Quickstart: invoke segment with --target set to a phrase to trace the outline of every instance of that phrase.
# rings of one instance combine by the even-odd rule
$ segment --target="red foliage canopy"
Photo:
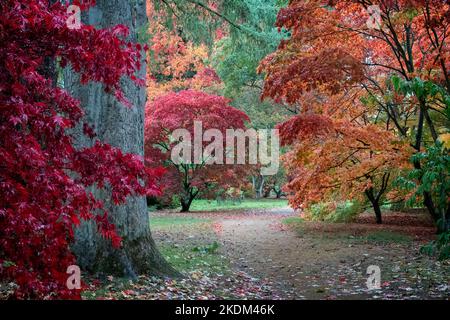
[[[194,138],[194,121],[200,121],[204,131],[211,129],[216,129],[221,132],[224,138],[227,129],[245,129],[245,122],[249,121],[248,116],[243,112],[230,106],[226,98],[192,90],[186,90],[175,93],[170,93],[157,99],[146,107],[146,160],[149,165],[156,166],[163,164],[167,166],[168,171],[164,178],[164,186],[169,193],[181,195],[181,198],[194,196],[201,192],[205,192],[208,186],[215,186],[219,185],[224,188],[240,186],[246,177],[242,170],[245,170],[245,166],[239,165],[201,164],[193,165],[176,165],[172,163],[168,165],[172,148],[180,142],[171,139],[171,134],[174,130],[183,128],[188,130]],[[203,148],[210,143],[203,142]],[[225,142],[222,147],[225,151]]]
[[[97,30],[90,26],[83,25],[78,29],[68,29],[66,7],[58,1],[49,7],[48,1],[40,0],[19,1],[15,0],[2,0],[0,6],[0,122],[0,281],[12,281],[17,285],[16,298],[79,298],[79,292],[68,290],[65,285],[67,277],[66,270],[75,260],[69,249],[69,245],[73,239],[73,229],[82,219],[96,221],[100,232],[112,241],[115,246],[120,246],[120,240],[102,208],[102,203],[85,189],[94,185],[100,188],[107,186],[111,189],[112,201],[122,204],[130,194],[156,193],[156,189],[142,160],[136,155],[124,154],[118,149],[97,141],[91,148],[74,149],[71,136],[65,130],[72,128],[79,122],[84,114],[79,102],[62,89],[55,86],[52,77],[46,70],[48,61],[59,59],[61,66],[70,63],[74,71],[79,72],[83,83],[90,81],[103,82],[107,91],[114,91],[115,95],[124,101],[119,86],[119,79],[125,75],[135,79],[134,72],[139,68],[140,46],[126,43],[122,38],[127,35],[127,29],[121,25],[109,30]],[[94,131],[85,124],[85,133],[94,138]]]

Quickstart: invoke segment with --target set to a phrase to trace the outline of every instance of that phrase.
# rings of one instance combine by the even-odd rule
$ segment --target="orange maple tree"
[[[406,167],[409,154],[422,151],[426,139],[437,140],[439,122],[432,119],[442,114],[445,107],[440,96],[431,98],[425,91],[413,87],[431,81],[449,92],[448,70],[449,66],[447,38],[449,22],[448,6],[445,2],[432,0],[414,1],[382,1],[309,1],[291,0],[288,6],[279,12],[277,25],[290,31],[291,37],[280,44],[279,49],[261,62],[260,71],[266,74],[263,98],[267,97],[296,106],[299,114],[279,127],[285,144],[293,146],[285,158],[292,181],[286,187],[292,193],[291,202],[295,207],[322,200],[332,193],[352,198],[363,191],[379,214],[379,200],[388,188],[389,180],[398,169]],[[407,93],[399,93],[391,80],[395,77],[406,83],[410,83],[413,90]],[[424,203],[436,221],[439,217],[435,211],[431,195],[423,192]],[[413,167],[420,168],[421,164],[416,161]],[[376,221],[381,222],[381,217],[378,213]]]
[[[158,97],[173,91],[188,90],[186,89],[201,90],[216,86],[220,84],[220,79],[214,69],[210,68],[207,63],[209,56],[209,52],[206,44],[195,44],[184,39],[181,31],[177,26],[176,15],[172,22],[172,26],[167,26],[164,22],[170,13],[160,10],[155,10],[152,1],[147,0],[147,13],[150,22],[148,32],[150,36],[149,56],[150,60],[148,67],[147,80],[148,96],[149,100],[153,100]]]

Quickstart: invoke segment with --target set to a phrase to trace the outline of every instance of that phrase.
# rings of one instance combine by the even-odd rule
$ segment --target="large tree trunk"
[[[93,223],[83,223],[76,231],[76,242],[72,248],[77,257],[80,267],[90,272],[111,274],[134,277],[138,274],[169,275],[176,275],[175,271],[168,265],[158,251],[151,235],[148,214],[145,197],[130,198],[125,205],[115,206],[109,200],[108,191],[93,190],[94,194],[105,201],[105,207],[109,213],[110,219],[115,225],[119,234],[123,239],[123,246],[120,250],[112,248],[110,242],[99,236]],[[134,105],[131,109],[124,106],[113,96],[104,92],[102,85],[92,83],[85,86],[80,84],[78,75],[68,69],[64,73],[64,87],[79,99],[86,112],[85,121],[94,126],[98,139],[121,149],[125,152],[143,155],[144,151],[144,109],[146,101],[146,88],[137,86],[130,79],[123,79],[121,83],[125,97]],[[95,8],[83,16],[83,21],[92,24],[99,28],[106,28],[119,24],[128,25],[130,32],[130,41],[137,41],[138,34],[147,22],[145,0],[97,0]],[[90,146],[94,142],[82,134],[83,129],[79,128],[73,132],[77,147]],[[146,65],[143,60],[142,67],[139,73],[141,78],[145,80]]]

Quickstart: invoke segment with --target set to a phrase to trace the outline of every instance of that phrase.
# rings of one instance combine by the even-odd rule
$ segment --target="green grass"
[[[181,272],[186,272],[200,270],[208,270],[208,272],[226,273],[230,271],[229,266],[229,261],[223,256],[218,253],[216,248],[216,244],[212,243],[213,244],[208,244],[203,247],[179,247],[171,245],[163,245],[159,247],[161,253],[175,269]]]
[[[404,243],[412,241],[411,237],[407,235],[395,232],[389,231],[375,231],[377,232],[368,233],[370,234],[361,237],[363,241],[364,240],[368,242],[383,243]]]
[[[305,221],[301,218],[296,216],[294,217],[285,218],[282,222],[287,225],[292,227],[296,227],[299,224],[303,223]]]
[[[150,217],[150,224],[151,228],[155,230],[160,229],[164,229],[176,227],[190,226],[192,225],[211,222],[210,220],[205,218],[187,217],[177,216],[166,216],[162,217]]]
[[[225,257],[221,255],[217,252],[217,243],[212,243],[200,248],[199,247],[195,247],[168,245],[162,245],[158,247],[160,252],[175,269],[182,273],[188,273],[198,271],[203,275],[217,274],[226,276],[231,275],[230,261]],[[95,299],[106,296],[112,292],[119,292],[130,289],[134,290],[132,286],[130,286],[130,280],[125,278],[114,278],[113,282],[104,282],[101,287],[93,291],[84,291],[82,294],[83,299]]]
[[[406,243],[412,241],[412,237],[401,233],[386,230],[374,231],[370,231],[360,235],[354,235],[342,228],[346,224],[327,222],[315,222],[314,224],[317,228],[311,228],[310,222],[306,221],[299,217],[290,217],[283,220],[283,223],[287,225],[301,237],[306,236],[323,240],[340,240],[352,243],[374,243],[378,244],[397,243]]]
[[[281,199],[245,199],[240,202],[236,201],[223,201],[219,202],[215,200],[209,200],[199,199],[193,201],[190,210],[193,211],[218,211],[241,210],[264,209],[284,208],[288,206],[287,200]]]
[[[218,242],[215,241],[211,243],[204,243],[200,245],[188,244],[179,245],[167,244],[162,244],[158,247],[161,253],[174,268],[181,272],[186,272],[198,270],[206,270],[209,272],[214,272],[223,273],[229,271],[229,261],[224,257],[218,253],[220,246]],[[206,218],[188,217],[173,215],[159,217],[150,217],[150,225],[153,230],[162,230],[191,227],[197,229],[198,227],[200,232],[204,225],[207,229],[212,220]]]

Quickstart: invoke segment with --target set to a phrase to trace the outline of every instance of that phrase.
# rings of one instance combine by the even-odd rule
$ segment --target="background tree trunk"
[[[274,187],[273,189],[276,195],[276,198],[279,199],[280,199],[283,194],[282,188],[280,187]]]
[[[190,206],[192,202],[192,200],[181,200],[181,208],[180,212],[184,213],[189,212]]]
[[[94,194],[105,201],[105,207],[109,213],[110,219],[115,225],[119,234],[123,239],[123,246],[120,250],[112,248],[110,242],[99,236],[93,223],[83,223],[76,231],[76,242],[72,248],[78,259],[78,263],[83,269],[97,273],[103,273],[134,277],[138,274],[169,275],[177,275],[176,271],[169,266],[158,251],[151,235],[149,223],[149,217],[145,197],[130,198],[126,204],[121,206],[116,206],[111,203],[107,191],[93,190]],[[146,100],[146,88],[137,86],[129,79],[122,79],[121,83],[124,95],[134,105],[131,109],[121,105],[114,96],[104,92],[102,85],[93,83],[84,86],[80,84],[78,75],[68,68],[64,72],[64,86],[74,96],[79,99],[86,112],[85,121],[92,125],[95,129],[99,140],[120,148],[125,152],[143,155],[144,151],[144,111]],[[145,0],[96,0],[96,6],[83,16],[83,21],[99,28],[107,28],[119,24],[128,26],[130,33],[130,41],[136,42],[138,38],[138,33],[143,31],[147,22]],[[83,135],[81,126],[73,133],[77,147],[91,146],[94,142]],[[145,79],[146,67],[145,61],[142,61],[142,68],[139,73],[140,78]]]
[[[367,196],[371,203],[375,213],[376,219],[376,223],[378,224],[382,224],[382,216],[381,209],[379,201],[379,197],[375,197],[374,193],[372,188],[369,189],[365,191],[365,192]]]

